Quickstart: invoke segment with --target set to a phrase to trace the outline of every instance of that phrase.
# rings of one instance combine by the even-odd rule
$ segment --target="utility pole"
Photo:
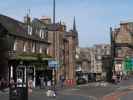
[[[55,33],[55,29],[54,31],[55,27],[55,0],[53,0],[53,27],[54,25],[53,34],[53,54],[54,58],[56,58],[56,54],[55,43],[55,39],[56,41],[55,36],[56,38]],[[52,71],[52,76],[53,78],[52,79],[54,88],[55,88],[56,78],[56,71],[54,67]]]
[[[109,80],[113,79],[112,78],[112,77],[114,70],[114,64],[115,50],[115,46],[114,48],[115,44],[114,46],[114,40],[115,42],[112,30],[112,27],[110,27],[110,33],[111,47],[111,65],[109,73]],[[113,71],[113,72],[112,73],[112,71]]]
[[[53,0],[53,24],[55,24],[55,0]]]
[[[55,46],[55,39],[56,41],[55,36],[56,38],[55,33],[55,29],[54,31],[55,27],[55,0],[53,0],[53,27],[54,25],[53,29],[54,27],[53,32],[53,56],[55,57],[56,56],[56,52],[54,51],[56,51]]]

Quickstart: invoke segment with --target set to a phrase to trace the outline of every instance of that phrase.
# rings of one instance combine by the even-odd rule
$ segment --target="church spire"
[[[73,27],[73,31],[77,31],[76,28],[76,24],[75,17],[74,15]]]

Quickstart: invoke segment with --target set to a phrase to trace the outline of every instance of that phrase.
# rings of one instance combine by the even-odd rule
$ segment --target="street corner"
[[[128,86],[128,89],[132,91],[133,91],[133,85],[129,85],[131,86]]]
[[[101,100],[120,100],[121,97],[126,95],[132,91],[117,91],[119,92],[114,92],[103,97]]]

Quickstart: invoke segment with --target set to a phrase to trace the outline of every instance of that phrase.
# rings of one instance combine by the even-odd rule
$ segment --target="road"
[[[131,77],[127,80],[124,80],[122,81],[118,84],[116,85],[118,86],[115,90],[115,91],[105,96],[104,96],[102,100],[133,100],[132,98],[133,98],[132,94],[133,96],[133,77]]]
[[[59,93],[60,94],[56,94],[58,95],[54,98],[52,97],[47,97],[46,95],[46,91],[42,90],[37,90],[39,91],[35,91],[32,93],[33,94],[29,96],[29,100],[93,100],[88,97],[80,95],[68,94],[69,95],[65,94],[64,95]],[[9,100],[9,96],[8,93],[6,93],[0,92],[0,100]]]
[[[133,98],[133,78],[128,79],[130,80],[126,80],[120,81],[122,82],[116,85],[110,84],[105,85],[107,86],[102,86],[98,83],[93,83],[85,85],[75,87],[71,88],[64,89],[62,90],[58,90],[57,93],[57,97],[55,98],[51,98],[46,96],[46,90],[41,89],[40,91],[40,89],[34,90],[33,91],[32,95],[29,96],[29,100],[75,100],[73,99],[78,100],[133,100],[130,98]],[[9,98],[8,93],[6,93],[0,92],[0,100],[9,100]]]

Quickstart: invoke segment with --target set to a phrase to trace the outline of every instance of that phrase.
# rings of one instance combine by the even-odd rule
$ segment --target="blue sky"
[[[119,26],[120,21],[130,20],[133,21],[133,5],[132,7],[133,1],[131,0],[56,0],[56,21],[60,21],[61,20],[65,22],[69,29],[71,28],[73,24],[73,19],[75,15],[76,19],[77,29],[79,33],[79,42],[81,47],[89,47],[93,45],[94,44],[104,43],[108,43],[110,42],[109,31],[109,27],[112,26],[113,28]],[[23,20],[23,17],[26,13],[26,11],[29,7],[31,10],[31,15],[34,19],[36,17],[40,18],[42,16],[52,16],[52,1],[54,0],[1,0],[0,7],[0,13],[15,18],[19,20]]]

